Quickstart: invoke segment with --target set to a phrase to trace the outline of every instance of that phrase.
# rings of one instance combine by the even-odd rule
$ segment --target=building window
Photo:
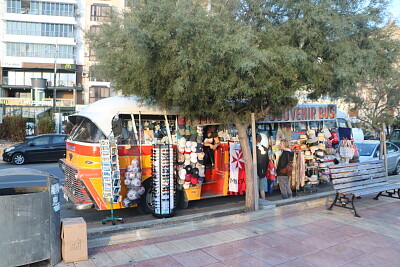
[[[125,7],[133,7],[137,4],[137,0],[125,0]]]
[[[111,12],[111,6],[105,5],[100,5],[96,4],[98,5],[92,5],[91,8],[91,13],[90,20],[93,21],[101,21],[110,16]]]
[[[55,58],[55,45],[43,44],[38,44],[16,43],[6,43],[6,56],[23,57],[30,57],[51,58]],[[74,59],[74,46],[66,45],[57,45],[57,53],[56,57],[59,58]]]
[[[89,48],[89,61],[96,61],[96,54],[94,49]]]
[[[15,21],[7,21],[6,32],[7,34],[22,35],[42,36],[55,37],[74,37],[74,26],[72,25],[64,24],[42,23],[25,22]]]
[[[98,100],[109,97],[110,95],[110,88],[103,86],[94,86],[89,88],[89,103],[92,103]]]
[[[13,13],[26,14],[39,15],[62,16],[66,16],[71,17],[75,16],[75,7],[73,4],[69,4],[49,2],[42,2],[26,0],[7,0],[7,13]]]

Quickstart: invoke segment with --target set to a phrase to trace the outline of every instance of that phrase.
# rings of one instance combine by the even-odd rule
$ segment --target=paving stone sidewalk
[[[379,201],[372,200],[372,196],[367,196],[357,201],[358,210],[362,218],[354,217],[350,210],[334,207],[333,211],[326,211],[323,202],[313,206],[295,205],[263,211],[264,217],[237,223],[221,225],[200,230],[186,232],[132,242],[89,249],[89,261],[66,264],[62,262],[57,267],[110,266],[191,266],[301,266],[399,266],[400,258],[400,200],[381,197]]]

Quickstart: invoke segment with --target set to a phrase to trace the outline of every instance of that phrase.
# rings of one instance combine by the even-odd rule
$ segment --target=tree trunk
[[[253,171],[252,154],[250,148],[250,144],[247,135],[247,129],[249,125],[248,123],[243,123],[237,116],[233,120],[236,127],[238,131],[238,135],[241,147],[243,154],[243,159],[245,164],[246,178],[246,211],[255,211],[255,197],[254,186]]]

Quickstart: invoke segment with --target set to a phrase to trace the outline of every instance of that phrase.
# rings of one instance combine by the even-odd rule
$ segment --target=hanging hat
[[[188,139],[192,142],[197,142],[197,134],[191,134],[190,138]]]
[[[184,180],[185,180],[187,172],[186,173],[186,169],[183,169],[179,171],[179,179]]]
[[[312,155],[311,151],[308,150],[304,152],[305,154],[305,156],[312,156]]]
[[[205,178],[200,176],[198,179],[198,181],[200,184],[204,182]]]
[[[177,119],[178,123],[178,125],[185,125],[185,118],[186,117],[182,116],[179,115]]]
[[[200,143],[198,143],[196,147],[196,153],[201,153],[203,150],[203,145]]]
[[[318,179],[325,182],[329,182],[329,179],[327,175],[320,175]]]
[[[199,136],[203,136],[203,127],[201,126],[197,126],[197,129],[196,129]]]
[[[319,142],[318,147],[320,150],[325,150],[326,149],[326,145],[324,143],[320,143]]]
[[[303,134],[301,136],[300,134],[299,140],[307,140],[308,139],[307,135]]]
[[[317,143],[318,142],[318,138],[314,136],[315,137],[310,137],[307,141],[308,145],[309,144]]]
[[[184,182],[183,187],[185,190],[189,189],[190,187],[190,182]]]
[[[185,179],[178,179],[178,184],[183,185],[185,181]]]
[[[315,138],[315,130],[308,130],[307,132],[308,136],[313,135],[314,135]]]
[[[196,127],[192,126],[191,129],[191,133],[192,135],[195,134],[197,135],[198,134],[197,129]]]
[[[317,149],[318,151],[318,146],[316,145],[312,146],[310,146],[310,149],[313,154]]]
[[[192,176],[191,182],[193,185],[197,185],[199,182],[198,181],[198,177],[196,177]]]
[[[318,179],[317,175],[310,175],[312,176],[308,178],[310,182],[317,182],[318,180]]]
[[[324,133],[318,133],[317,138],[318,136],[319,141],[325,141],[325,137]]]
[[[186,126],[190,126],[191,124],[191,119],[189,118],[185,118],[185,122]]]
[[[300,147],[300,149],[306,151],[304,150],[308,150],[308,146],[306,144],[302,144]]]
[[[185,182],[190,182],[192,178],[192,175],[187,173],[185,176]]]
[[[312,160],[313,159],[313,155],[306,155],[304,156],[305,160]]]
[[[324,157],[324,152],[320,150],[317,150],[316,152],[316,156],[319,157]]]
[[[205,155],[205,153],[203,152],[199,152],[201,153],[197,153],[198,157],[198,160],[203,160]]]
[[[190,155],[190,162],[193,163],[197,163],[197,153],[192,152]]]
[[[180,135],[185,135],[186,130],[185,132],[185,126],[178,125],[178,131]]]
[[[185,154],[190,154],[191,152],[191,141],[186,141],[185,148]]]
[[[205,177],[205,166],[202,165],[202,166],[197,167],[199,171],[198,173],[199,177]]]
[[[326,165],[323,163],[321,163],[317,166],[321,169],[326,169]]]
[[[196,140],[197,143],[202,143],[203,141],[203,137],[201,135],[197,135]]]

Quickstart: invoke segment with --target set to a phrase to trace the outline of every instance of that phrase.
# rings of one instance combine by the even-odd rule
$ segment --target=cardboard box
[[[80,261],[88,259],[87,236],[87,229],[85,220],[81,217],[76,218],[68,218],[62,219],[62,229],[61,233],[62,243],[62,256],[65,263]]]

